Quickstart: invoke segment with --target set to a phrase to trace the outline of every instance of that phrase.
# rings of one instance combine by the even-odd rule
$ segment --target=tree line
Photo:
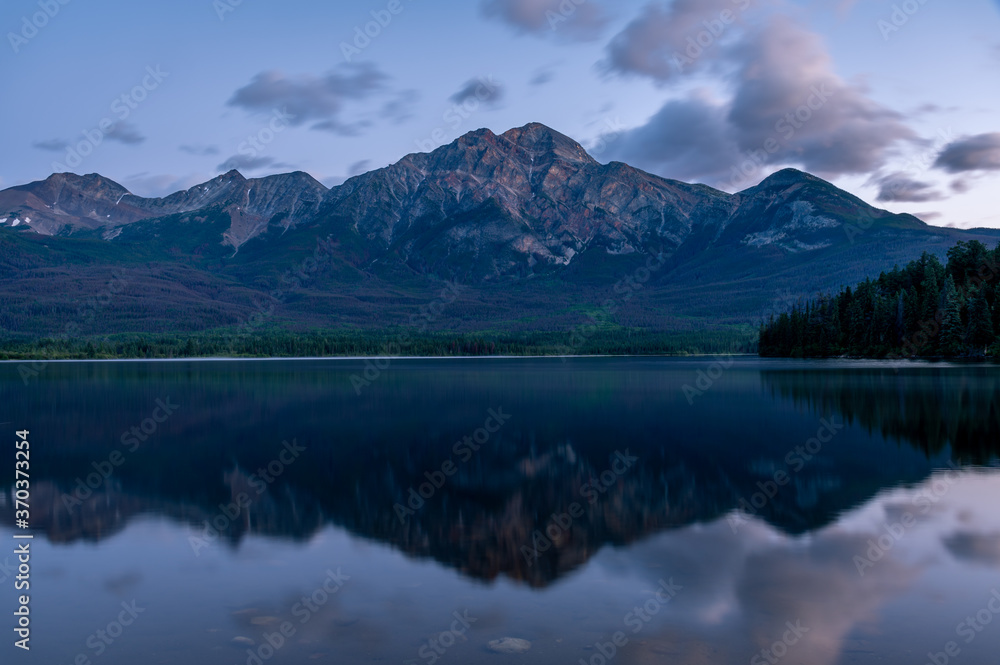
[[[677,332],[631,328],[597,329],[584,336],[573,337],[569,331],[454,333],[434,333],[414,334],[409,329],[368,331],[321,330],[301,331],[262,329],[249,332],[238,330],[220,330],[196,333],[157,334],[123,333],[107,336],[43,338],[19,337],[0,338],[0,360],[245,357],[429,356],[546,355],[676,355],[751,353],[756,352],[756,331],[751,327],[741,328],[733,327],[704,332]]]
[[[960,242],[948,250],[946,264],[926,251],[919,259],[863,282],[854,288],[846,287],[835,295],[823,295],[792,308],[776,318],[772,315],[760,328],[759,352],[762,357],[820,357],[843,356],[890,358],[927,357],[983,357],[1000,352],[1000,243],[992,251],[979,241]]]

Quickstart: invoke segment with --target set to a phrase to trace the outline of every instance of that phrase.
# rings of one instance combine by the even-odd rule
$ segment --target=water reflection
[[[245,662],[287,620],[297,629],[272,662],[365,662],[382,659],[428,662],[419,650],[466,611],[478,620],[439,657],[441,662],[491,662],[486,643],[506,636],[533,642],[518,662],[589,661],[620,629],[628,639],[615,658],[620,662],[745,663],[765,650],[786,652],[787,663],[914,662],[957,638],[971,663],[1000,646],[1000,624],[966,644],[956,633],[959,620],[987,606],[1000,566],[1000,479],[993,468],[998,450],[998,378],[987,368],[866,369],[801,363],[739,362],[692,404],[682,390],[705,364],[694,361],[592,361],[401,362],[359,396],[349,381],[361,363],[169,363],[53,366],[31,391],[0,383],[13,414],[28,414],[36,451],[31,506],[45,585],[37,600],[53,635],[46,662],[71,661],[100,618],[131,597],[148,599],[151,621],[137,622],[132,643],[115,645],[101,662],[131,662],[156,653],[159,662]],[[303,602],[339,569],[351,578],[301,623]],[[681,589],[647,621],[634,618],[666,580]],[[163,398],[180,407],[148,434],[142,426]],[[131,453],[124,442],[136,425],[146,438]],[[100,469],[116,450],[123,459],[104,480]],[[491,412],[511,417],[486,433]],[[9,499],[0,508],[3,525],[13,523]],[[95,472],[97,489],[87,493],[86,481]]]
[[[965,464],[986,464],[995,459],[1000,439],[1000,374],[995,367],[973,365],[962,368],[883,369],[870,371],[823,369],[760,372],[762,379],[773,395],[791,399],[817,412],[835,412],[884,438],[910,444],[931,457],[948,452],[955,461]]]

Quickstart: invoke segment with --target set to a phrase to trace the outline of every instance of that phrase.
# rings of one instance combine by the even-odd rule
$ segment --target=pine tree
[[[986,348],[994,341],[992,313],[986,295],[986,286],[977,289],[972,301],[969,312],[969,330],[968,341],[974,353],[978,355],[985,354]]]
[[[962,324],[962,315],[961,300],[956,288],[954,280],[950,274],[945,281],[945,286],[942,292],[942,305],[943,315],[938,347],[940,354],[946,356],[954,356],[961,355],[964,351],[964,328]]]

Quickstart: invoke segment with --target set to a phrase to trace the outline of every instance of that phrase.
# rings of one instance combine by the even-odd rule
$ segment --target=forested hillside
[[[761,356],[825,357],[842,355],[872,357],[977,357],[997,354],[1000,329],[1000,244],[992,251],[979,241],[960,242],[948,251],[945,266],[933,255],[925,253],[919,259],[863,282],[854,288],[847,287],[834,296],[822,296],[768,321],[761,327],[759,348]]]

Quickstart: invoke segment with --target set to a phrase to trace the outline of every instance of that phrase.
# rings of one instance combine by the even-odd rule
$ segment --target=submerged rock
[[[510,654],[520,654],[528,651],[531,647],[531,642],[523,639],[510,637],[505,637],[488,642],[487,648],[495,653]]]

